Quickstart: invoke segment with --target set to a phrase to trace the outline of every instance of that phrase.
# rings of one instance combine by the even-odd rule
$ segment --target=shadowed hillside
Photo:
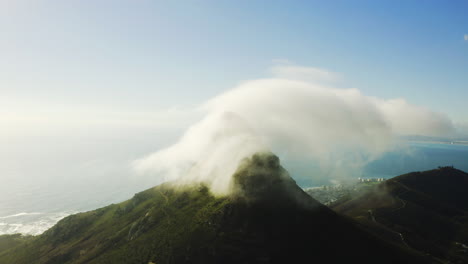
[[[377,186],[372,190],[358,197],[344,199],[335,203],[332,207],[337,212],[350,216],[365,225],[370,230],[389,241],[398,242],[403,246],[417,250],[425,254],[429,254],[441,259],[448,260],[452,263],[468,263],[468,257],[468,199],[468,173],[449,167],[441,167],[434,170],[422,172],[414,172],[396,177]]]
[[[29,235],[25,236],[24,236],[20,234],[14,234],[12,235],[0,235],[0,254],[5,251],[23,244],[33,239],[35,237]]]
[[[428,263],[429,259],[381,240],[360,228],[353,222],[339,216],[304,193],[281,166],[277,157],[271,154],[257,154],[242,162],[232,180],[232,195],[225,197],[216,197],[203,185],[179,187],[166,183],[137,194],[130,200],[92,211],[66,217],[52,228],[31,241],[0,253],[0,263],[113,263],[299,263],[343,263],[347,262],[368,263]]]

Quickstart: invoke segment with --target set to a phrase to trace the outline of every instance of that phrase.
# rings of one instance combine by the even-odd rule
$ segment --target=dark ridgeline
[[[423,172],[414,172],[396,177],[376,186],[373,190],[353,198],[346,198],[336,202],[332,207],[337,212],[351,217],[358,221],[374,233],[387,240],[432,256],[446,263],[468,263],[468,202],[468,174],[450,166]]]
[[[243,160],[232,180],[232,195],[225,197],[214,196],[204,185],[179,187],[166,183],[137,194],[130,200],[92,211],[66,217],[45,233],[18,246],[0,252],[0,263],[61,263],[158,263],[357,263],[431,263],[431,259],[404,247],[382,240],[361,228],[356,222],[338,215],[306,194],[280,165],[278,158],[269,152]]]

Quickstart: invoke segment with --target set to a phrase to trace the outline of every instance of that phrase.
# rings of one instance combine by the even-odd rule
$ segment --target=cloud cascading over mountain
[[[215,193],[228,193],[231,176],[241,159],[259,151],[272,151],[282,156],[295,157],[316,162],[321,166],[335,168],[336,173],[358,170],[371,161],[395,147],[394,138],[400,135],[416,135],[437,136],[451,134],[454,129],[451,120],[444,114],[434,112],[428,109],[410,104],[403,99],[386,100],[364,95],[357,89],[343,89],[324,86],[297,76],[309,72],[323,75],[328,78],[335,75],[315,68],[308,72],[305,67],[299,67],[300,73],[293,74],[294,67],[287,67],[287,75],[278,74],[281,78],[260,79],[243,82],[238,86],[204,103],[200,108],[207,114],[204,118],[189,128],[178,142],[167,148],[158,151],[134,162],[134,167],[138,172],[161,177],[165,180],[200,181],[209,183]],[[284,73],[281,68],[274,68],[275,72]]]

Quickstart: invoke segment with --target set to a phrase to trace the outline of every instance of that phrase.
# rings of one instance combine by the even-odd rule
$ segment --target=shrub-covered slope
[[[453,263],[468,263],[468,210],[468,173],[449,167],[442,167],[438,169],[422,172],[415,172],[399,176],[385,182],[359,197],[344,199],[335,203],[332,208],[336,211],[354,218],[381,237],[391,241],[398,242],[402,245]]]
[[[96,210],[66,217],[45,233],[26,243],[0,253],[0,263],[61,263],[127,263],[267,263],[343,263],[347,262],[368,263],[426,263],[428,259],[382,241],[359,228],[351,221],[339,216],[304,193],[280,165],[277,157],[271,154],[257,154],[242,163],[233,177],[231,196],[214,196],[207,187],[201,185],[181,187],[166,183],[137,194],[130,200]]]
[[[24,236],[20,234],[12,234],[10,235],[1,235],[0,238],[0,254],[5,251],[18,246],[27,242],[33,239],[33,236]]]

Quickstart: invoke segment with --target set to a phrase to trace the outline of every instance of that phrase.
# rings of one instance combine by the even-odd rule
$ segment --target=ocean
[[[158,182],[132,176],[130,171],[118,166],[119,170],[104,171],[100,177],[65,177],[59,173],[55,177],[45,180],[41,178],[33,180],[26,177],[19,177],[12,173],[0,177],[4,184],[0,185],[0,234],[6,234],[19,233],[36,235],[42,233],[64,217],[71,214],[95,209],[113,203],[117,203],[131,198],[133,194],[158,184]],[[432,169],[441,166],[451,166],[468,172],[468,145],[456,145],[421,142],[409,142],[406,147],[386,154],[366,166],[359,176],[368,177],[378,177],[389,178],[412,171],[420,171]],[[285,162],[285,166],[301,187],[308,187],[329,184],[329,180],[319,179],[315,177],[308,177],[306,173],[295,165]]]
[[[439,166],[453,166],[458,169],[468,172],[468,145],[447,144],[443,143],[417,142],[409,142],[407,148],[385,154],[384,156],[366,166],[363,173],[365,177],[378,177],[389,178],[413,171],[421,171],[433,169]]]

